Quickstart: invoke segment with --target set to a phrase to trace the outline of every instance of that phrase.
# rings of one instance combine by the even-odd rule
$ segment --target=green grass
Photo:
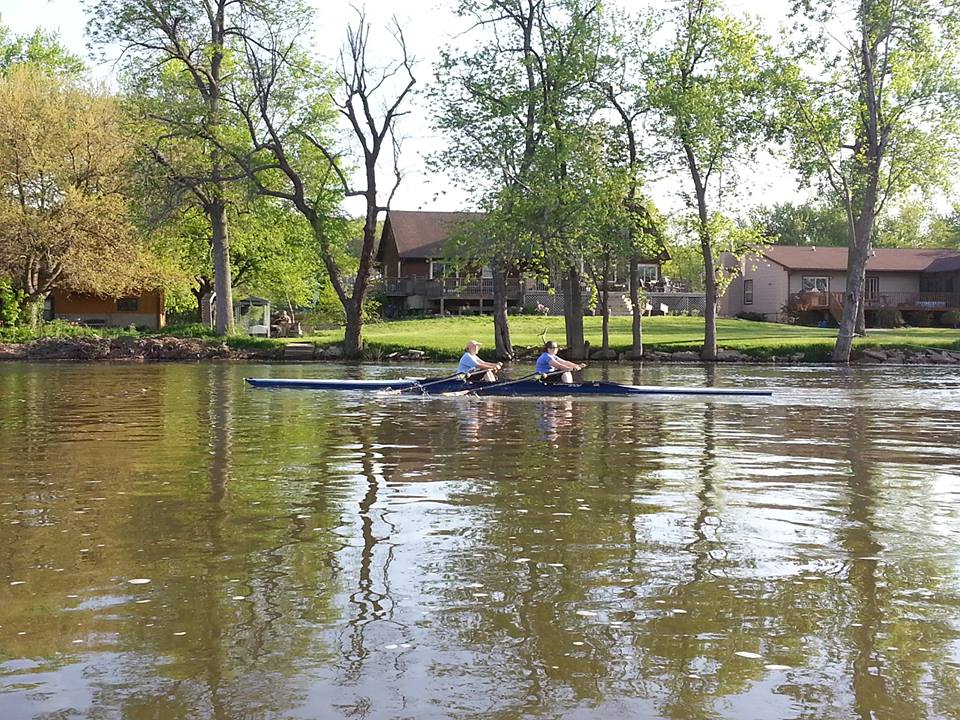
[[[476,339],[483,343],[482,355],[491,358],[493,351],[492,319],[488,317],[450,317],[371,323],[363,328],[368,357],[376,357],[410,349],[425,350],[432,359],[457,359],[469,340]],[[802,354],[807,362],[824,361],[830,356],[837,330],[720,318],[718,322],[718,343],[721,348],[735,350],[762,359]],[[703,318],[666,316],[643,319],[645,349],[667,351],[686,350],[699,351],[702,344]],[[960,330],[945,328],[908,328],[892,330],[869,330],[867,337],[857,339],[855,348],[874,347],[912,349],[934,348],[960,350]],[[276,349],[291,341],[311,341],[323,346],[342,343],[342,329],[326,330],[305,339],[277,338],[266,339],[235,335],[224,340],[214,337],[210,330],[198,325],[165,328],[159,335],[197,338],[209,342],[224,342],[236,349]],[[543,337],[564,341],[564,325],[561,317],[516,316],[511,318],[511,334],[514,345],[539,348]],[[117,336],[150,337],[159,333],[134,333],[121,329],[92,329],[51,322],[35,333],[22,329],[0,329],[0,342],[24,342],[40,337]],[[628,316],[611,318],[610,343],[615,351],[627,351],[631,344],[631,320]],[[601,318],[588,316],[584,321],[586,335],[594,349],[600,346]]]
[[[458,317],[386,322],[365,325],[364,342],[372,352],[384,354],[407,349],[421,349],[438,359],[459,357],[467,341],[475,338],[484,345],[481,354],[489,357],[493,347],[492,319],[488,317]],[[755,357],[764,358],[802,353],[810,362],[828,358],[836,337],[836,330],[721,318],[718,322],[718,343],[721,348],[736,350]],[[703,318],[662,316],[644,319],[644,342],[647,350],[699,350],[703,344]],[[866,338],[858,339],[856,346],[960,349],[960,331],[946,328],[912,328],[897,330],[870,330]],[[518,316],[511,319],[511,337],[514,345],[534,347],[541,345],[541,336],[562,341],[564,337],[563,317]],[[631,319],[627,317],[610,318],[610,346],[617,351],[627,351],[631,344]],[[601,318],[587,317],[584,324],[587,338],[595,349],[601,345]],[[342,341],[342,331],[330,330],[305,339],[327,346]]]

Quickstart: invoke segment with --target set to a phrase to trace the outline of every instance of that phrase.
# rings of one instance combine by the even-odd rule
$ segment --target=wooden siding
[[[111,327],[124,327],[132,325],[154,329],[162,328],[165,324],[164,300],[162,290],[145,291],[134,296],[127,296],[137,300],[137,309],[126,311],[118,309],[118,301],[124,299],[55,290],[51,293],[52,309],[55,318],[87,324]]]

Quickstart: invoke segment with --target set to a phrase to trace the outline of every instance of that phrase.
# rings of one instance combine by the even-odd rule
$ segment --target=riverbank
[[[236,335],[228,338],[177,336],[177,327],[160,336],[71,328],[69,336],[53,336],[0,345],[0,360],[157,360],[168,361],[229,360],[265,361],[292,360],[342,360],[342,329],[326,330],[302,339],[258,339]],[[364,360],[377,362],[408,361],[452,361],[457,359],[468,340],[476,339],[485,344],[480,354],[493,357],[492,322],[488,317],[452,317],[375,323],[364,327]],[[736,363],[810,364],[827,362],[835,340],[836,330],[729,319],[718,320],[719,362]],[[871,330],[854,344],[853,362],[865,364],[960,364],[960,330],[945,328],[908,328],[892,330]],[[656,317],[644,319],[644,362],[698,362],[703,330],[702,317]],[[516,358],[529,362],[537,355],[544,338],[564,340],[563,318],[523,316],[510,320]],[[628,362],[631,337],[630,317],[611,318],[610,343],[613,358]],[[595,356],[600,340],[600,318],[587,317],[584,330]],[[183,334],[197,331],[192,325]]]
[[[723,318],[716,322],[721,361],[734,362],[818,363],[828,361],[836,339],[837,330]],[[469,340],[475,339],[483,343],[481,355],[492,359],[493,345],[492,320],[488,317],[449,317],[370,324],[363,330],[368,355],[382,359],[409,356],[411,350],[421,351],[432,359],[456,360]],[[697,317],[657,316],[643,320],[644,358],[655,361],[698,361],[703,339],[704,319]],[[893,358],[900,352],[904,359],[925,356],[928,351],[960,352],[960,330],[945,328],[905,328],[893,330],[870,330],[866,338],[858,338],[855,344],[855,359],[868,349],[889,352]],[[520,316],[511,318],[511,337],[516,354],[522,358],[538,355],[544,339],[555,339],[562,344],[565,336],[563,317]],[[610,348],[615,357],[625,359],[631,347],[631,317],[615,317],[610,319]],[[585,317],[584,322],[585,335],[594,354],[601,343],[601,317]],[[341,331],[328,331],[309,338],[321,349],[342,341]]]
[[[241,360],[277,361],[283,359],[283,346],[279,344],[232,344],[228,342],[201,338],[151,337],[142,338],[127,336],[113,338],[90,335],[58,338],[49,337],[21,343],[0,343],[0,360],[57,361],[96,361],[100,360],[155,361]]]

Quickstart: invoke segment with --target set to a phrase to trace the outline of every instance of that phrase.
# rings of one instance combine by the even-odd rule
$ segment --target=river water
[[[960,371],[933,367],[863,369],[681,366],[610,369],[610,379],[650,384],[770,387],[772,399],[557,400],[385,397],[245,388],[243,375],[388,377],[448,368],[153,364],[0,364],[0,719],[23,718],[737,718],[960,718]]]

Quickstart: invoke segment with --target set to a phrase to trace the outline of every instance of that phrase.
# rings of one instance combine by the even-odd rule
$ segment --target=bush
[[[909,312],[904,315],[907,323],[912,326],[925,328],[933,326],[933,317],[932,313],[923,311],[919,311],[915,312]]]
[[[766,322],[766,317],[764,314],[760,313],[746,311],[742,311],[735,315],[736,318],[748,321],[761,322]]]
[[[876,323],[879,328],[897,328],[902,327],[906,324],[900,311],[895,308],[882,308],[877,313]]]
[[[960,327],[960,311],[956,310],[951,310],[942,314],[940,319],[942,324],[956,328]]]
[[[12,284],[9,280],[0,278],[0,328],[16,326],[20,320],[20,308],[23,295],[22,291],[14,291]]]
[[[169,325],[161,330],[161,334],[171,336],[186,338],[198,338],[215,337],[215,331],[211,328],[201,323],[188,323],[186,324]]]

